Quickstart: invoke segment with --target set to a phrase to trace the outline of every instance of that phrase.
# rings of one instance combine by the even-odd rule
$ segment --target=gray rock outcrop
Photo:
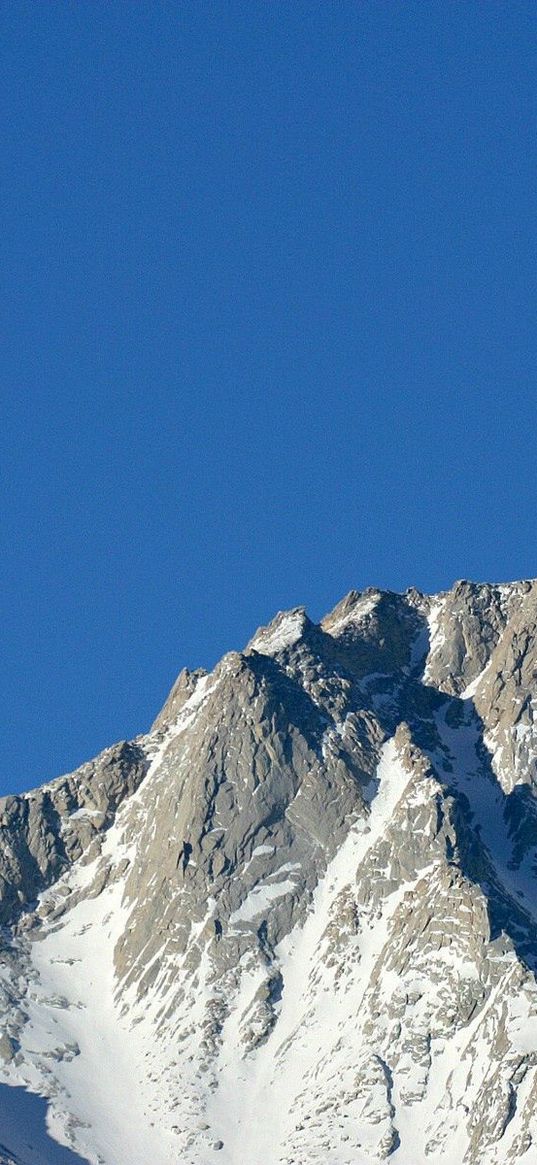
[[[537,727],[537,582],[494,585],[461,582],[439,596],[352,591],[316,626],[301,607],[281,614],[256,632],[243,652],[230,652],[211,673],[183,670],[149,735],[108,750],[89,765],[30,794],[0,801],[0,1013],[0,1079],[46,1094],[60,1139],[94,1165],[204,1164],[215,1158],[230,1165],[365,1165],[389,1159],[400,1165],[537,1165]],[[112,1068],[90,1097],[80,1082],[103,1073],[102,1047]]]

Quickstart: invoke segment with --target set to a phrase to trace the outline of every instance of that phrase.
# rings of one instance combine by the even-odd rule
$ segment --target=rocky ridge
[[[537,1165],[537,817],[536,794],[537,581],[493,586],[461,582],[444,594],[352,592],[318,625],[300,608],[281,613],[239,653],[228,653],[212,673],[183,671],[149,734],[114,747],[81,769],[28,794],[0,800],[0,1108],[6,1133],[0,1136],[0,1159],[20,1165],[71,1165],[82,1160],[103,1165],[205,1165],[215,1159],[229,1165],[367,1165],[387,1159],[395,1165]],[[47,1126],[29,1141],[11,1113],[20,1096],[48,1101]]]

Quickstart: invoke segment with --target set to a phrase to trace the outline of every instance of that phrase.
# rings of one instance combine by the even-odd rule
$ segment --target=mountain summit
[[[373,1165],[536,1165],[537,1154],[537,581],[485,586],[462,581],[442,595],[353,590],[317,626],[299,606],[257,631],[243,652],[227,654],[212,673],[183,670],[151,731],[35,791],[0,800],[0,1165],[210,1165]]]

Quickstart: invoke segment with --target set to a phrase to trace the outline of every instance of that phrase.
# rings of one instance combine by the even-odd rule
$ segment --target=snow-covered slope
[[[32,793],[0,802],[0,1164],[205,1165],[366,1165],[389,1158],[396,1165],[537,1165],[537,842],[536,771],[537,583],[494,586],[461,583],[442,596],[353,591],[317,626],[298,607],[257,632],[244,652],[228,654],[211,674],[183,671],[149,735],[108,750],[88,766]]]

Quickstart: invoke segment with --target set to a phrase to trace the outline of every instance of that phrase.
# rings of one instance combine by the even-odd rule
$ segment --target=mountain
[[[298,607],[258,630],[243,652],[227,654],[212,673],[183,670],[149,733],[109,749],[74,773],[0,803],[0,1165],[210,1165],[373,1165],[537,1165],[537,726],[537,581],[500,585],[461,583],[437,596],[353,590],[318,626]]]

